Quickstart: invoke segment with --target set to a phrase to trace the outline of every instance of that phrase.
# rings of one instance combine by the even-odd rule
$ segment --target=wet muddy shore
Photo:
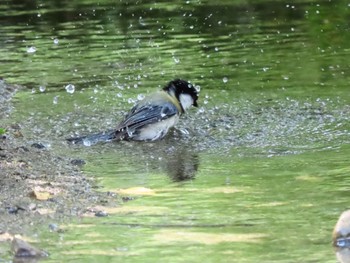
[[[94,211],[94,207],[98,205],[119,205],[116,196],[97,190],[93,180],[85,177],[80,170],[84,160],[75,160],[66,156],[60,156],[48,149],[40,143],[28,143],[21,131],[21,123],[11,123],[11,99],[17,90],[22,87],[7,84],[4,80],[0,80],[0,128],[6,130],[5,134],[0,135],[0,255],[9,254],[10,243],[15,236],[40,242],[40,231],[60,232],[62,223],[72,219],[81,217],[92,212],[97,216],[106,215],[100,211]]]

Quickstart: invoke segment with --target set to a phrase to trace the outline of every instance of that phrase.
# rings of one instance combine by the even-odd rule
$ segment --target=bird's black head
[[[171,81],[162,89],[167,92],[174,94],[174,95],[180,102],[180,95],[183,94],[187,94],[191,96],[193,100],[193,106],[198,107],[197,101],[198,99],[198,92],[194,86],[190,83],[184,80],[178,79]]]

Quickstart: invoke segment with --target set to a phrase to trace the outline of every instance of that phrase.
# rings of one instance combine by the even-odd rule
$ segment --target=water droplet
[[[37,51],[35,47],[34,46],[30,46],[32,47],[27,48],[27,53],[35,53]]]
[[[59,39],[55,38],[53,41],[53,43],[57,45],[58,43],[59,45]]]
[[[133,135],[133,131],[129,130],[128,126],[126,129],[129,137],[132,137]]]
[[[39,86],[39,88],[40,92],[44,92],[46,89],[47,88],[43,85]]]
[[[55,96],[53,99],[53,104],[58,104],[58,96]]]
[[[72,84],[68,84],[65,88],[67,92],[71,94],[75,92],[75,86]]]
[[[122,97],[122,93],[118,93],[116,94],[118,98],[121,98]]]
[[[179,129],[180,132],[185,135],[189,135],[190,134],[188,130],[184,128]]]
[[[127,100],[129,104],[131,104],[135,103],[135,100],[131,98],[130,98]]]
[[[215,51],[219,51],[219,48],[217,47],[215,47]]]
[[[137,97],[138,100],[142,100],[146,97],[142,94],[139,94]]]
[[[181,60],[175,57],[173,57],[174,62],[175,62],[177,65],[180,61]]]
[[[202,107],[200,108],[199,108],[197,112],[200,113],[204,113],[205,111],[206,110]]]
[[[224,77],[223,80],[224,83],[227,83],[228,82],[228,78],[226,77]]]
[[[38,12],[37,17],[41,17],[41,14],[39,13]]]

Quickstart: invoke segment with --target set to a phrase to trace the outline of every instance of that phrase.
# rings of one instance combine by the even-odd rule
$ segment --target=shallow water
[[[254,262],[335,262],[335,257],[330,241],[332,229],[340,212],[348,208],[350,121],[349,69],[347,55],[350,43],[347,18],[350,11],[347,2],[299,1],[293,5],[283,1],[271,2],[217,1],[213,4],[197,1],[188,1],[184,4],[147,1],[128,2],[101,1],[97,4],[87,1],[71,2],[19,3],[12,1],[0,5],[0,33],[1,53],[0,76],[11,82],[26,85],[29,89],[18,93],[12,118],[20,123],[30,143],[40,141],[55,151],[86,160],[85,173],[95,178],[102,191],[121,192],[125,197],[138,196],[116,208],[100,207],[108,212],[109,217],[85,218],[66,226],[64,234],[42,232],[43,246],[51,253],[48,261],[83,262]],[[111,128],[139,98],[159,88],[175,77],[187,78],[201,89],[199,108],[190,110],[165,140],[154,143],[134,143],[128,142],[101,144],[90,147],[68,146],[64,138]]]

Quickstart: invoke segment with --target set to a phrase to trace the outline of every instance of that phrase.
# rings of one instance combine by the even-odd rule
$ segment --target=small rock
[[[127,196],[123,196],[122,199],[125,203],[126,202],[131,201],[135,199],[135,197]]]
[[[10,127],[11,129],[16,130],[21,130],[21,128],[19,124],[11,124]]]
[[[29,196],[37,200],[44,201],[45,201],[51,198],[52,196],[49,192],[43,191],[38,191],[34,190],[30,192]]]
[[[53,223],[49,224],[49,227],[50,231],[55,232],[57,232],[59,230],[59,226],[57,224]]]
[[[108,216],[108,213],[105,211],[97,211],[96,213],[95,211],[95,216],[98,217],[104,217]]]
[[[47,147],[43,144],[41,143],[33,143],[31,146],[31,147],[39,149],[43,149]]]
[[[35,203],[31,203],[28,205],[28,209],[32,211],[36,209],[36,207],[37,207]]]
[[[22,210],[22,211],[26,210],[24,208],[17,206],[8,206],[6,207],[5,207],[8,213],[11,214],[16,214],[20,211]]]
[[[24,137],[21,131],[17,130],[13,132],[13,136],[16,138],[23,138]]]
[[[41,250],[36,248],[29,244],[25,241],[17,238],[14,238],[12,242],[12,250],[14,253],[14,257],[17,258],[21,258],[25,257],[26,258],[36,258],[47,257],[48,255],[47,253]]]
[[[18,151],[23,152],[29,152],[29,149],[28,148],[24,146],[21,146],[17,148]]]
[[[109,191],[107,192],[107,196],[114,197],[116,196],[116,193]]]
[[[71,162],[71,164],[79,166],[82,166],[86,164],[86,162],[84,160],[80,159],[73,159]]]

